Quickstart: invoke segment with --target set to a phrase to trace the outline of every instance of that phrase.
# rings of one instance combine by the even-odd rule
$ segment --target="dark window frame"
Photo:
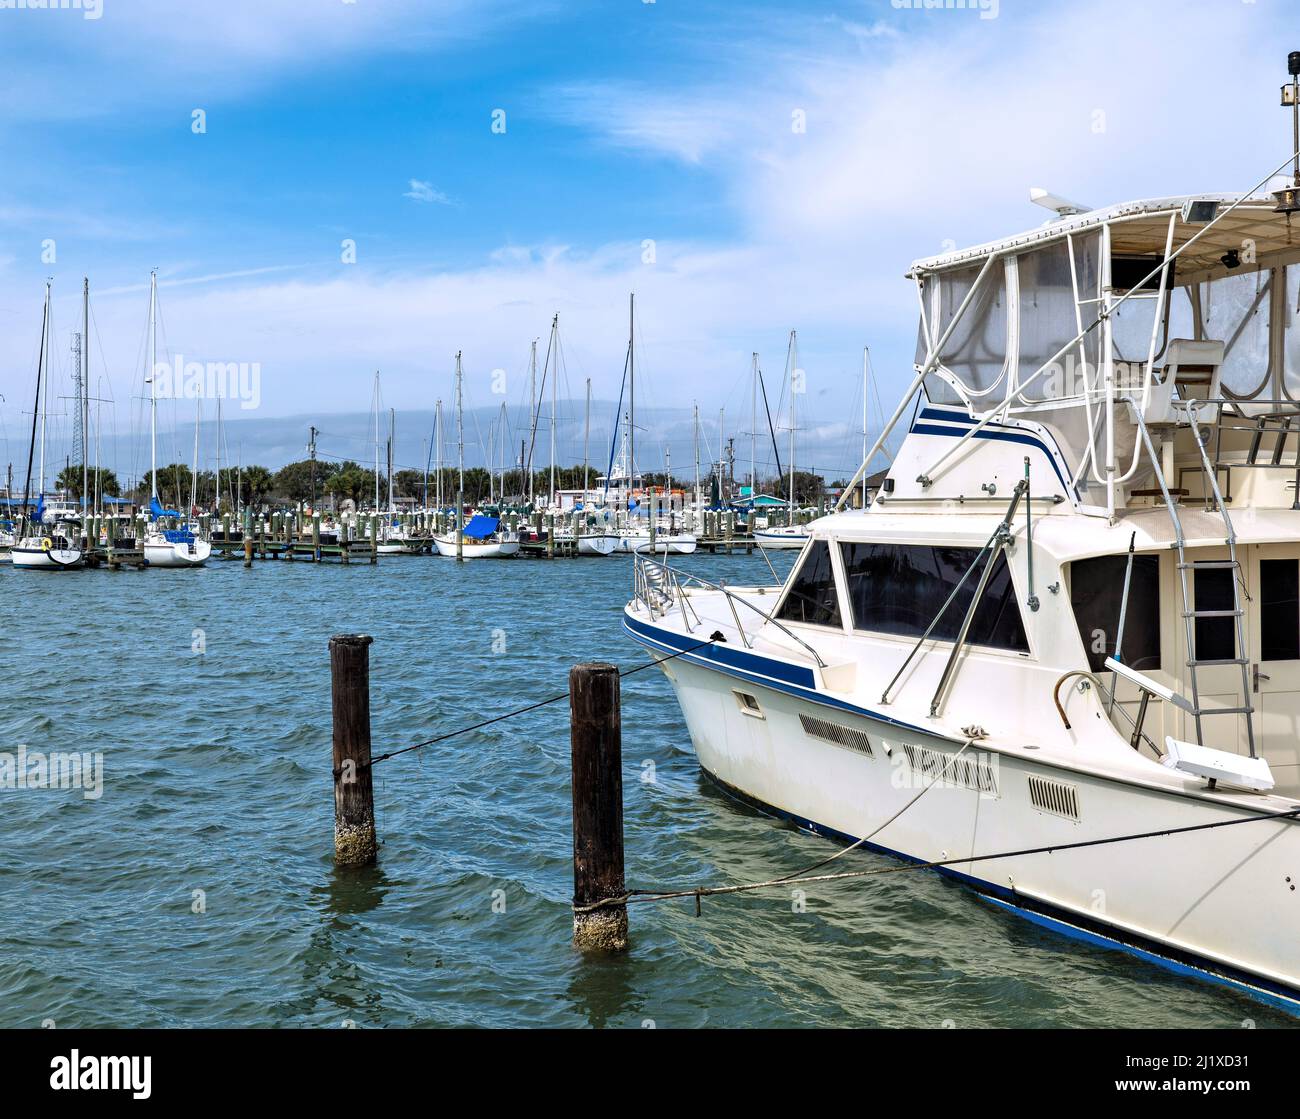
[[[1125,574],[1128,567],[1127,552],[1084,557],[1071,561],[1068,570],[1069,604],[1089,668],[1095,672],[1103,671],[1106,658],[1113,654]],[[1147,672],[1160,671],[1163,666],[1161,560],[1157,553],[1134,554],[1128,609],[1126,613],[1123,656],[1124,663],[1137,670]],[[1094,629],[1102,630],[1104,649],[1099,653],[1093,651]],[[1085,591],[1089,596],[1086,602],[1079,601]],[[1101,610],[1093,605],[1094,599],[1100,600]]]
[[[850,624],[854,631],[914,639],[922,637],[944,605],[951,591],[982,550],[977,547],[889,541],[840,541],[840,560],[844,568]],[[966,645],[1028,657],[1033,654],[1011,567],[1004,553],[998,552],[983,601],[974,616]],[[960,594],[944,612],[929,641],[954,644],[987,561],[986,555],[968,576]],[[857,594],[858,580],[865,580],[866,594]],[[879,579],[881,590],[872,586]]]
[[[1300,609],[1297,601],[1300,597],[1300,559],[1281,557],[1261,557],[1258,595],[1260,620],[1260,663],[1283,663],[1300,659]],[[1273,579],[1277,575],[1282,575],[1285,586],[1280,585]]]
[[[829,539],[814,539],[806,547],[796,567],[787,581],[785,591],[771,617],[780,622],[813,625],[843,631],[843,610],[841,606],[838,581]],[[810,574],[818,578],[828,574],[828,580],[819,585],[830,588],[832,601],[817,601],[801,588],[801,581]],[[809,571],[818,563],[825,556],[826,573]]]

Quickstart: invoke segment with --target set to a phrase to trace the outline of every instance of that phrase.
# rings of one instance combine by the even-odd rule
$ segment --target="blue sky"
[[[44,279],[55,278],[55,390],[67,393],[68,333],[76,327],[81,275],[90,275],[95,321],[91,369],[118,441],[139,445],[148,269],[158,267],[167,354],[260,364],[259,420],[366,410],[374,368],[383,370],[385,403],[412,412],[451,397],[452,354],[464,349],[469,404],[492,407],[491,371],[506,369],[508,403],[521,401],[529,343],[559,311],[568,361],[560,391],[614,399],[623,362],[628,290],[639,292],[643,399],[660,407],[699,405],[710,426],[722,406],[737,429],[749,430],[749,352],[757,350],[777,396],[789,329],[797,328],[809,389],[801,408],[805,461],[853,464],[862,346],[870,344],[886,407],[909,374],[915,299],[902,275],[913,258],[1038,224],[1044,216],[1024,199],[1033,184],[1097,205],[1167,192],[1245,189],[1284,156],[1289,136],[1277,99],[1287,49],[1300,48],[1300,21],[1285,0],[1208,0],[1053,3],[1001,0],[993,19],[974,11],[899,10],[888,0],[773,2],[426,0],[228,0],[221,4],[103,0],[102,14],[0,9],[0,56],[9,88],[0,141],[0,452],[23,459]],[[164,422],[192,422],[192,411],[162,408]],[[342,240],[356,241],[356,264],[340,261]],[[493,110],[506,110],[506,132],[491,131]],[[206,133],[192,131],[193,109],[206,112]],[[40,259],[46,238],[57,246],[53,264]],[[673,444],[674,463],[687,462],[690,447]]]

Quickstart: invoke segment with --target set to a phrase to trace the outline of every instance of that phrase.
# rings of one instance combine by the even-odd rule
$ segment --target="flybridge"
[[[928,497],[962,497],[998,482],[970,464],[992,458],[989,435],[999,427],[1032,425],[1050,457],[1065,462],[1066,493],[1081,511],[1112,517],[1139,498],[1212,495],[1198,450],[1186,433],[1193,423],[1215,424],[1210,471],[1237,470],[1240,491],[1255,505],[1278,506],[1283,496],[1282,468],[1300,478],[1300,240],[1293,223],[1300,210],[1300,150],[1296,150],[1245,193],[1173,196],[1087,211],[1039,190],[1032,195],[1062,216],[1027,233],[917,261],[907,275],[915,282],[920,312],[913,382],[850,486],[851,490],[920,389],[930,404],[962,409],[973,423],[944,448],[926,448],[914,475],[890,472],[893,489],[914,483]],[[1300,148],[1300,52],[1291,53],[1281,103],[1291,109],[1295,150]],[[1291,168],[1292,184],[1266,193],[1270,180]],[[1242,470],[1264,470],[1248,481]]]

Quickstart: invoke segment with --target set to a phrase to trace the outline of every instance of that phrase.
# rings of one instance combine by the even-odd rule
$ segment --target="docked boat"
[[[502,526],[499,518],[476,514],[462,527],[459,542],[455,530],[435,537],[435,544],[440,556],[453,559],[508,558],[518,554],[520,547],[519,535]]]
[[[811,536],[810,525],[800,524],[753,530],[754,541],[766,549],[788,550],[800,550]]]
[[[147,566],[162,568],[195,568],[205,565],[211,553],[211,545],[199,537],[192,527],[180,524],[180,514],[175,510],[164,509],[159,500],[157,485],[157,395],[155,382],[157,367],[157,282],[155,270],[151,275],[148,332],[149,371],[147,379],[149,386],[151,471],[150,528],[143,534],[142,547]],[[162,527],[166,520],[178,526],[170,529]]]
[[[616,533],[605,531],[592,530],[588,531],[580,531],[577,537],[577,552],[579,556],[598,556],[602,557],[612,555],[618,547],[619,538]]]
[[[74,569],[83,566],[85,556],[78,544],[61,528],[44,530],[45,534],[24,536],[10,550],[9,556],[14,568],[54,570]]]
[[[648,529],[634,527],[619,530],[617,551],[627,554],[647,555],[651,554],[674,555],[689,555],[696,551],[697,539],[693,533],[670,531],[656,531],[653,537]]]
[[[189,526],[172,529],[155,528],[145,533],[142,546],[145,560],[149,567],[168,568],[189,568],[203,566],[211,556],[211,544],[203,539]]]
[[[867,511],[837,512],[813,523],[800,561],[782,587],[718,587],[642,557],[623,626],[661,665],[677,694],[701,768],[734,797],[827,836],[937,867],[997,906],[1059,931],[1300,1010],[1300,513],[1294,488],[1300,472],[1300,250],[1291,223],[1300,210],[1300,164],[1281,190],[1159,198],[1096,209],[1060,204],[1051,223],[1013,237],[915,262],[910,272],[922,307],[913,380],[846,494],[900,423],[905,433],[879,495]],[[1293,56],[1291,91],[1300,103],[1300,55]]]
[[[8,551],[8,558],[15,568],[45,570],[69,570],[84,566],[84,554],[79,544],[80,524],[56,522],[52,513],[48,524],[45,497],[45,434],[49,380],[51,313],[51,283],[47,281],[46,285],[41,342],[39,352],[27,469],[19,523],[15,527],[10,522],[5,534],[12,546]],[[39,473],[34,507],[31,499],[32,459],[39,455]]]

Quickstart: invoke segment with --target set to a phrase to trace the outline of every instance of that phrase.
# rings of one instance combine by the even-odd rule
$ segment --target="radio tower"
[[[75,331],[72,335],[72,359],[75,395],[77,406],[75,411],[72,456],[72,461],[79,466],[86,461],[85,454],[84,407],[85,389],[83,385],[82,334]]]

